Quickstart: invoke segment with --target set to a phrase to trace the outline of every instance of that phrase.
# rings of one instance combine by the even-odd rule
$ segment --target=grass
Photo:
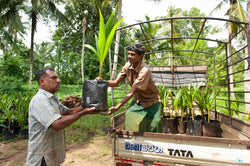
[[[102,145],[102,150],[99,157],[100,157],[108,155],[108,151],[110,150],[110,147],[106,145]]]
[[[95,114],[93,115],[87,115],[82,117],[77,121],[75,122],[70,126],[65,129],[66,137],[66,142],[84,142],[90,140],[95,135],[102,135],[106,134],[104,130],[108,128],[111,128],[111,115],[109,116],[103,116],[99,114]],[[60,85],[60,90],[55,94],[61,99],[65,97],[74,95],[78,95],[82,96],[82,85]],[[108,107],[109,109],[112,105],[111,98],[111,92],[108,92]],[[127,94],[123,91],[117,91],[119,92],[115,92],[116,96],[123,97]],[[122,107],[121,110],[117,111],[117,113],[121,112],[125,110],[125,107]],[[121,99],[115,101],[114,104],[115,105],[119,103]]]
[[[82,85],[60,85],[60,89],[57,93],[56,91],[56,96],[60,99],[61,99],[68,96],[78,95],[82,96]]]

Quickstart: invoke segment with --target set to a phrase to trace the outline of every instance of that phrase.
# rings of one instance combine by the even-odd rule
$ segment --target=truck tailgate
[[[215,166],[224,165],[250,165],[250,141],[222,138],[206,137],[182,135],[174,135],[162,133],[147,133],[133,132],[121,130],[116,130],[116,134],[114,140],[114,157],[121,159],[130,159],[132,160],[137,159],[143,161],[151,161],[161,163],[186,164],[184,165],[217,165]]]
[[[142,165],[146,162],[153,163],[152,165],[190,165],[202,165],[206,166],[211,165],[215,166],[250,165],[250,142],[249,137],[242,132],[234,129],[224,123],[222,125],[224,133],[221,138],[216,137],[194,136],[183,134],[170,134],[162,133],[140,132],[136,132],[123,130],[124,126],[125,112],[113,116],[112,121],[114,129],[113,150],[114,158],[118,161],[126,160],[132,162],[133,166]],[[246,131],[245,133],[249,133],[249,125],[239,124],[239,121],[236,126],[243,126]],[[135,160],[138,164],[134,164]]]

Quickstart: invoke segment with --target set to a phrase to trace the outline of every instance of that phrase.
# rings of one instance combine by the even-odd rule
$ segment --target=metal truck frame
[[[218,91],[221,86],[218,82],[219,78],[224,77],[226,82],[224,86],[227,90],[219,92],[226,95],[227,98],[216,98],[214,108],[211,117],[220,121],[223,132],[222,137],[216,137],[194,136],[183,134],[152,133],[148,132],[142,132],[124,131],[125,112],[113,115],[112,120],[113,134],[114,132],[113,143],[114,166],[152,166],[150,165],[165,166],[196,165],[213,166],[250,165],[250,123],[239,119],[232,116],[232,111],[245,116],[250,116],[250,114],[244,110],[236,110],[232,107],[232,103],[238,103],[244,106],[243,108],[248,108],[250,103],[247,99],[250,92],[246,90],[242,91],[232,90],[232,84],[241,84],[248,85],[250,80],[244,77],[244,80],[234,80],[230,82],[230,76],[239,74],[246,75],[249,70],[249,41],[243,43],[238,41],[237,35],[245,35],[249,40],[248,27],[248,23],[218,18],[202,17],[176,17],[172,18],[168,18],[143,22],[123,27],[116,29],[122,34],[135,28],[139,29],[143,39],[140,43],[144,44],[147,48],[145,55],[151,57],[144,60],[152,68],[152,74],[157,85],[163,84],[170,88],[174,88],[202,82],[204,86],[213,85],[214,91]],[[202,38],[202,34],[207,25],[211,25],[211,22],[217,23],[219,22],[235,24],[239,29],[238,33],[228,40],[217,40],[210,38]],[[188,54],[187,58],[192,59],[194,54],[213,56],[213,66],[208,66],[206,59],[196,59],[198,64],[183,66],[171,66],[171,62],[165,65],[158,65],[158,61],[164,62],[164,60],[159,58],[159,54],[168,54],[168,59],[176,59],[181,57],[174,56],[176,52],[184,52]],[[194,20],[200,24],[200,30],[196,36],[181,36],[175,35],[174,24],[188,23],[187,20]],[[145,31],[146,25],[153,24],[164,24],[169,24],[169,35],[159,38],[149,38]],[[197,46],[200,40],[207,41],[218,44],[218,50],[214,53],[207,50],[197,50]],[[176,48],[174,42],[179,39],[184,40],[194,40],[194,45],[188,50],[180,50]],[[154,42],[162,40],[170,43],[171,47],[165,50],[159,50],[154,46]],[[112,106],[116,100],[120,100],[123,97],[115,97],[116,91],[120,91],[123,89],[118,89],[112,88]],[[239,101],[232,98],[232,93],[245,95],[245,101]],[[244,63],[244,69],[230,71],[230,66],[237,68],[238,63]],[[228,51],[228,45],[234,43],[238,43],[233,52]],[[216,63],[215,56],[225,55],[224,60]],[[244,57],[232,62],[229,59],[239,55],[245,55]],[[126,62],[126,46],[124,46],[124,53],[123,62]],[[220,105],[218,101],[223,101],[227,103],[227,107]],[[219,109],[228,110],[227,114],[218,112]],[[118,62],[110,61],[110,64],[117,66]],[[213,80],[208,80],[209,74],[213,75]],[[226,75],[219,74],[226,70]],[[116,48],[115,55],[119,55]],[[119,41],[116,41],[120,48]]]

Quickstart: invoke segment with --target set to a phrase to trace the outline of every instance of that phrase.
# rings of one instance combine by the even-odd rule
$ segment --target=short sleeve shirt
[[[54,95],[40,88],[37,93],[32,99],[29,106],[29,136],[27,157],[26,164],[28,166],[40,166],[42,158],[44,156],[47,166],[57,166],[64,162],[65,158],[65,145],[64,130],[56,131],[51,127],[50,127],[53,122],[60,118],[64,113],[68,111],[67,107],[59,103],[58,98]]]
[[[151,72],[149,68],[145,63],[141,61],[137,66],[135,69],[129,62],[124,65],[121,72],[119,74],[117,78],[119,82],[123,80],[127,77],[128,80],[131,87],[135,87],[134,98],[135,102],[137,103],[141,103],[142,107],[146,108],[147,107],[154,105],[156,103],[161,101],[160,99],[160,95],[158,89],[153,80]]]

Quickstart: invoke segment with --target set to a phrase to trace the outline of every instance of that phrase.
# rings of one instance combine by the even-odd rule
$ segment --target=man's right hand
[[[104,79],[100,77],[96,77],[96,80],[104,80]]]
[[[119,109],[115,107],[111,107],[108,112],[104,113],[101,113],[101,115],[110,115],[117,111]]]
[[[85,108],[84,111],[86,111],[87,114],[96,114],[100,113],[100,111],[96,111],[96,107],[92,107],[88,108]]]

